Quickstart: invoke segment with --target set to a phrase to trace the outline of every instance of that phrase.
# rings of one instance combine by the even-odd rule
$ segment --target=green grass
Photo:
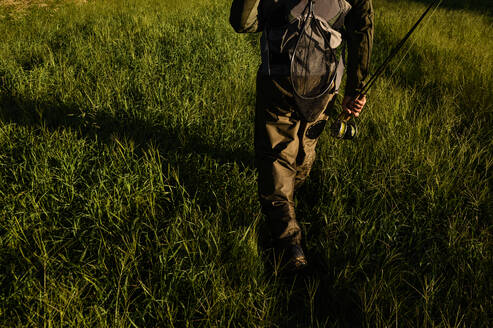
[[[492,217],[493,109],[490,98],[493,87],[493,27],[487,1],[446,1],[425,26],[419,30],[401,66],[391,65],[369,94],[369,105],[359,121],[360,137],[353,142],[341,142],[323,134],[318,150],[318,159],[308,182],[298,194],[297,210],[303,226],[308,257],[314,268],[307,276],[285,277],[273,274],[267,263],[266,233],[256,194],[256,171],[253,164],[253,112],[255,100],[255,73],[259,63],[258,35],[236,35],[227,23],[229,1],[110,1],[79,3],[50,2],[47,7],[32,6],[20,13],[12,7],[0,7],[0,261],[0,326],[93,327],[489,327],[493,319]],[[426,7],[426,1],[375,0],[376,25],[373,67],[378,65]]]

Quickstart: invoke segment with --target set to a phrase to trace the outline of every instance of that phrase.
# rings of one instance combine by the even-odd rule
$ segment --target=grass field
[[[353,142],[341,142],[324,133],[318,147],[318,158],[310,178],[296,199],[311,270],[307,275],[279,276],[269,268],[265,226],[256,197],[256,172],[253,162],[253,117],[255,98],[255,75],[259,62],[258,35],[236,35],[227,23],[230,0],[154,1],[48,1],[9,1],[0,6],[0,327],[490,327],[493,322],[493,199],[492,195],[493,135],[493,24],[489,0],[445,1],[402,52],[408,55],[399,67],[396,59],[371,91],[368,105],[359,122],[360,137]],[[378,65],[424,10],[429,0],[374,0],[376,23],[373,68]]]

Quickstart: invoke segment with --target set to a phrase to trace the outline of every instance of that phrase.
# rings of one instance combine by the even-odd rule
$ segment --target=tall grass
[[[323,134],[312,176],[297,196],[297,210],[302,222],[311,271],[304,275],[286,277],[271,271],[265,226],[256,197],[256,173],[253,163],[253,111],[255,100],[255,73],[259,63],[258,35],[235,35],[227,23],[229,1],[107,1],[101,2],[49,2],[47,7],[32,6],[20,12],[13,7],[0,7],[0,269],[0,326],[175,327],[488,327],[492,319],[492,178],[493,148],[491,91],[493,87],[493,52],[491,16],[480,12],[488,3],[478,1],[462,8],[457,2],[445,3],[416,35],[401,66],[391,65],[369,95],[369,105],[359,121],[360,137],[353,142],[340,142]],[[374,67],[383,59],[427,6],[421,1],[375,0],[376,20]]]

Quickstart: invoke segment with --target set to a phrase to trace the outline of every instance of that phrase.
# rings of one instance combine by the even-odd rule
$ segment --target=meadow
[[[256,196],[256,171],[253,159],[253,129],[256,71],[259,64],[259,35],[238,35],[228,24],[230,0],[199,0],[9,1],[0,4],[0,327],[490,327],[493,322],[493,177],[493,38],[492,14],[490,0],[444,1],[413,37],[370,91],[367,107],[358,122],[360,136],[353,141],[335,140],[326,131],[320,140],[317,160],[309,179],[297,196],[297,209],[311,270],[301,275],[284,275],[271,265],[268,235]],[[430,0],[375,0],[375,42],[371,69],[376,68],[429,4]]]

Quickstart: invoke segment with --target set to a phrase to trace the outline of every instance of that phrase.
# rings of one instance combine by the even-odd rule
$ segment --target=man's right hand
[[[354,117],[358,117],[366,103],[366,95],[355,98],[348,96],[343,97],[342,106],[343,111],[344,111],[350,115],[354,115]]]

